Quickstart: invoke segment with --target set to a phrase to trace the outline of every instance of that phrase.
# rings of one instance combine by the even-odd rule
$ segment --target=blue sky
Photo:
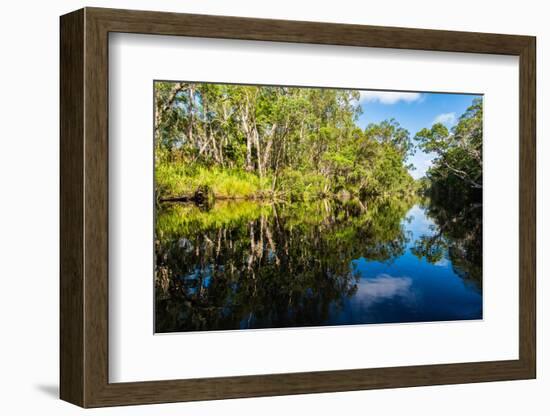
[[[401,126],[408,130],[412,138],[420,130],[425,127],[429,128],[436,122],[441,122],[450,128],[456,123],[458,119],[471,104],[473,99],[482,96],[466,94],[430,93],[400,92],[370,91],[363,90],[361,94],[360,104],[364,113],[358,119],[359,126],[364,129],[369,123],[376,123],[393,118],[397,120]],[[415,178],[421,178],[432,163],[433,156],[417,150],[415,155],[408,160],[417,168],[411,171],[411,175]]]

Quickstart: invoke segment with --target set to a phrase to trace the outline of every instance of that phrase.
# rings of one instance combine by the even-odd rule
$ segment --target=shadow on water
[[[322,201],[312,203],[270,204],[251,201],[219,202],[207,210],[188,204],[163,204],[158,212],[155,247],[156,260],[155,277],[155,332],[168,332],[288,327],[475,319],[481,319],[481,210],[474,207],[460,215],[452,215],[434,206],[398,200],[364,204],[357,201]]]

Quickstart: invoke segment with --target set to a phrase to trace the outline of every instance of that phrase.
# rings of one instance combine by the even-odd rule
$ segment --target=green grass
[[[178,164],[160,164],[156,166],[155,173],[157,192],[159,197],[175,197],[191,195],[201,186],[207,186],[213,191],[215,196],[219,198],[253,198],[270,191],[270,178],[264,178],[260,179],[256,174],[240,170],[226,169],[214,167],[208,168],[198,166],[192,167],[188,167]]]
[[[180,163],[159,162],[155,169],[157,199],[190,196],[192,196],[198,188],[207,187],[212,190],[215,199],[268,199],[280,201],[301,202],[316,201],[330,196],[337,197],[338,192],[331,188],[329,179],[319,173],[288,169],[282,171],[276,182],[276,190],[272,192],[273,177],[269,175],[261,178],[254,172],[249,172],[244,170],[218,167],[209,167],[198,165],[187,165]],[[373,193],[378,196],[399,196],[403,197],[413,193],[415,188],[401,188],[394,186],[390,192]],[[361,191],[351,185],[345,190],[354,197],[361,196]]]

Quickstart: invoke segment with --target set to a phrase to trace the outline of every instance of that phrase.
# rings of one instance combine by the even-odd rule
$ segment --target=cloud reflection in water
[[[370,304],[378,301],[385,300],[397,297],[409,298],[412,294],[411,290],[412,280],[410,277],[394,277],[387,274],[381,274],[373,278],[363,278],[358,282],[357,287],[358,287],[356,297],[357,300],[364,304]]]

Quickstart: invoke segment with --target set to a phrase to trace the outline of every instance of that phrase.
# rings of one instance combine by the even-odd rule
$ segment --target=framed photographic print
[[[522,379],[536,377],[535,295],[535,37],[89,8],[61,16],[61,399],[85,407],[91,407]]]

